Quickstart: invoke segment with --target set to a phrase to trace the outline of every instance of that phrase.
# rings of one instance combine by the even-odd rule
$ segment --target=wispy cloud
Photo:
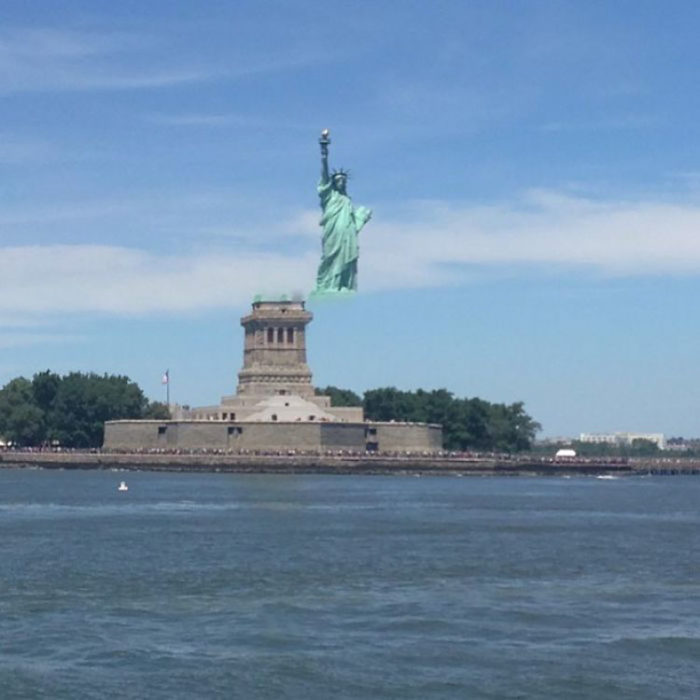
[[[429,202],[413,203],[401,211],[378,211],[361,236],[360,278],[362,291],[467,284],[473,275],[516,274],[518,269],[531,270],[534,265],[543,274],[586,272],[614,276],[700,274],[700,203],[677,204],[649,201],[603,201],[538,190],[506,204],[478,205]],[[20,246],[1,249],[4,273],[0,281],[0,315],[73,313],[144,314],[244,305],[254,293],[307,292],[312,285],[319,256],[318,212],[310,210],[291,215],[274,239],[267,230],[257,232],[267,248],[253,247],[252,238],[238,240],[229,252],[220,238],[217,249],[180,252],[166,255],[128,247],[88,245]],[[296,235],[295,251],[281,242]]]
[[[9,310],[3,310],[0,320],[0,350],[35,345],[59,344],[83,342],[86,338],[82,335],[66,332],[65,328],[54,318],[43,316],[28,315],[17,309]]]
[[[226,255],[206,254],[200,255],[164,256],[128,248],[86,245],[82,246],[38,246],[1,249],[5,273],[0,281],[0,313],[15,314],[22,312],[33,314],[91,312],[126,314],[140,314],[162,311],[187,311],[202,308],[227,307],[244,303],[255,293],[277,293],[290,290],[302,292],[313,275],[315,260],[309,255],[293,258],[280,255],[250,252]]]
[[[8,329],[20,329],[45,327],[48,325],[47,321],[38,319],[33,317],[32,318],[22,315],[5,314],[0,319],[0,331],[4,333]]]
[[[17,28],[0,31],[0,93],[55,90],[83,90],[98,89],[111,90],[159,87],[203,80],[211,77],[211,72],[191,65],[175,65],[159,66],[160,61],[152,57],[153,41],[147,37],[128,33],[93,32],[45,28]],[[134,54],[143,60],[135,63]],[[151,54],[151,61],[145,60],[145,56]],[[143,69],[143,64],[155,67]]]
[[[40,333],[4,332],[0,330],[0,349],[7,349],[35,345],[58,344],[80,342],[85,340],[84,336],[76,335]]]
[[[633,114],[619,117],[609,117],[597,120],[593,119],[585,121],[556,121],[544,123],[540,128],[541,131],[553,133],[558,132],[603,131],[632,130],[649,128],[657,125],[657,120],[653,117],[649,115],[639,115]]]
[[[4,211],[0,213],[0,225],[5,227],[31,225],[98,219],[130,211],[130,202],[114,202],[104,201],[46,204],[38,204],[34,206],[6,207]]]
[[[215,53],[207,57],[182,47],[182,38],[134,33],[47,28],[10,28],[0,31],[0,94],[19,92],[147,89],[222,79],[227,80],[298,69],[328,60],[328,53],[321,48],[309,47],[300,42],[296,45],[251,49],[239,56],[231,55],[225,61]],[[199,115],[191,115],[196,122]],[[216,117],[209,124],[218,122]],[[231,118],[224,115],[225,122]]]
[[[18,27],[14,28],[6,28],[0,32],[0,55],[4,57],[24,57],[28,59],[50,58],[55,59],[61,58],[70,59],[91,57],[113,51],[126,51],[143,46],[144,38],[133,34],[112,32],[102,33],[43,27]]]
[[[120,195],[116,192],[109,198],[33,201],[24,201],[6,205],[0,212],[0,242],[9,235],[39,243],[43,235],[55,243],[82,239],[93,243],[117,240],[123,242],[127,231],[135,231],[140,238],[145,230],[151,233],[155,230],[166,232],[170,238],[186,233],[190,238],[236,220],[235,214],[256,203],[253,196],[246,196],[228,187],[198,190],[150,191]],[[99,240],[95,232],[98,225],[101,234]]]
[[[288,129],[308,131],[309,127],[308,122],[295,122],[288,120],[270,119],[257,115],[252,116],[234,113],[155,113],[144,117],[148,122],[164,126],[179,127],[222,127]]]
[[[521,266],[539,266],[544,273],[578,269],[619,276],[678,274],[700,274],[700,204],[677,204],[649,201],[600,201],[545,191],[532,191],[515,202],[485,206],[457,205],[431,202],[415,207],[399,221],[382,221],[380,216],[371,222],[363,239],[365,281],[373,288],[450,284],[463,282],[467,270],[486,272]]]
[[[240,126],[247,126],[249,122],[245,118],[230,114],[196,114],[154,114],[147,117],[149,122],[165,126],[184,127],[217,127]]]

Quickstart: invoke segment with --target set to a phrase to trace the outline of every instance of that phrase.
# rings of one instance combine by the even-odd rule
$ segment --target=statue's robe
[[[371,211],[365,207],[354,208],[350,197],[334,189],[332,180],[321,180],[317,186],[322,209],[320,224],[323,228],[322,247],[322,258],[317,275],[315,292],[355,291],[357,286],[357,263],[359,255],[358,234],[371,216]]]

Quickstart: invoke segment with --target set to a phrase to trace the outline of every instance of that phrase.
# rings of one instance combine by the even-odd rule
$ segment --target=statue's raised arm
[[[330,180],[328,166],[328,148],[330,144],[330,134],[328,129],[324,129],[321,133],[319,140],[319,142],[321,149],[321,182],[326,183]]]
[[[371,217],[371,210],[365,207],[354,207],[346,191],[348,174],[344,169],[335,170],[330,175],[328,167],[328,148],[330,144],[330,134],[328,129],[324,129],[319,140],[321,148],[321,178],[318,188],[322,213],[320,224],[323,228],[322,249],[322,257],[313,294],[331,294],[357,291],[357,265],[359,256],[358,237],[359,232]]]

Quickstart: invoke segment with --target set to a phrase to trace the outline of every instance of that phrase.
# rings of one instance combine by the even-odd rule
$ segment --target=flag
[[[169,370],[166,370],[162,377],[162,384],[165,385],[169,384]]]

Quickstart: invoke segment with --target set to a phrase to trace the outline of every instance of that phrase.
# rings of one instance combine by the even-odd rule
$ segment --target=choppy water
[[[214,475],[0,470],[0,698],[304,698],[697,698],[700,684],[700,477],[599,479],[419,478]],[[128,494],[115,490],[122,477],[130,483]]]

